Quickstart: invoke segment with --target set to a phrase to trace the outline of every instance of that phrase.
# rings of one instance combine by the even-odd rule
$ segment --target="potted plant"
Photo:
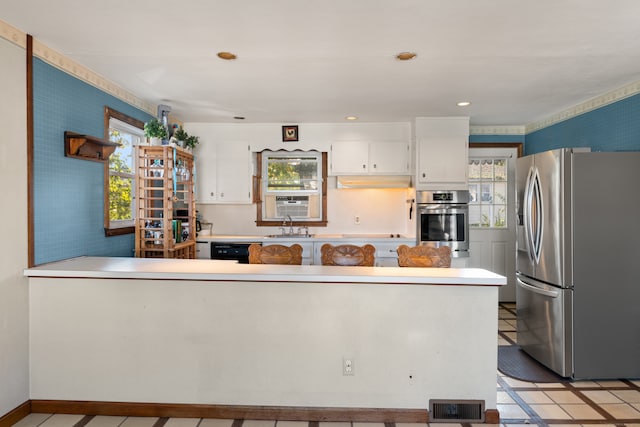
[[[185,141],[185,146],[190,149],[193,149],[199,142],[199,136],[189,135]]]
[[[182,126],[180,126],[174,131],[173,138],[175,138],[177,142],[177,144],[181,147],[185,147],[186,145],[186,140],[187,140],[189,136]]]
[[[155,118],[144,124],[144,134],[150,141],[151,145],[161,145],[161,140],[168,138],[168,133],[166,129],[162,123],[156,118]]]

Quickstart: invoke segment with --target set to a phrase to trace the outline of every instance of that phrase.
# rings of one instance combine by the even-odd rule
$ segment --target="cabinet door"
[[[441,188],[443,184],[449,189],[467,189],[468,149],[468,139],[469,131],[468,118],[446,118],[434,119],[420,123],[416,130],[417,160],[417,177],[418,189],[429,189],[434,186]]]
[[[365,174],[369,173],[368,165],[369,147],[368,142],[356,141],[341,141],[332,143],[331,148],[331,165],[330,169],[331,175],[341,175],[339,174],[350,175]]]
[[[369,145],[369,172],[373,174],[408,174],[410,166],[409,145],[405,144],[388,142],[374,142]]]
[[[217,199],[217,148],[215,143],[206,142],[199,145],[195,151],[196,172],[196,184],[197,202],[205,204],[215,203]]]
[[[242,142],[229,142],[227,143],[218,143],[217,148],[217,203],[251,203],[251,156],[249,144]]]

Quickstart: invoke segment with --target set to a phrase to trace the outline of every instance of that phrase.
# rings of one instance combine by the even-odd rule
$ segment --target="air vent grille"
[[[484,401],[480,400],[447,400],[431,399],[429,402],[430,417],[429,422],[449,422],[453,420],[460,422],[484,422]]]

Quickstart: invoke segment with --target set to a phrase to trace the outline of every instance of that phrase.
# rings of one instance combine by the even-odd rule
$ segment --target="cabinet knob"
[[[224,198],[224,193],[222,193],[224,192],[220,193],[220,197],[223,198]]]
[[[366,169],[366,165],[364,163],[362,166],[363,169]]]
[[[374,164],[373,167],[375,170],[377,168],[377,164]]]
[[[426,173],[422,173],[422,177],[425,178],[426,178]]]

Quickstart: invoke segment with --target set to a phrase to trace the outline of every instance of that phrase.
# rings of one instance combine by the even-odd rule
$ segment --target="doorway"
[[[515,302],[515,255],[516,251],[515,184],[515,161],[521,151],[521,144],[504,144],[504,148],[498,144],[471,144],[469,151],[469,183],[471,200],[469,217],[470,221],[469,267],[482,268],[507,277],[507,285],[500,288],[499,297],[500,302]]]

